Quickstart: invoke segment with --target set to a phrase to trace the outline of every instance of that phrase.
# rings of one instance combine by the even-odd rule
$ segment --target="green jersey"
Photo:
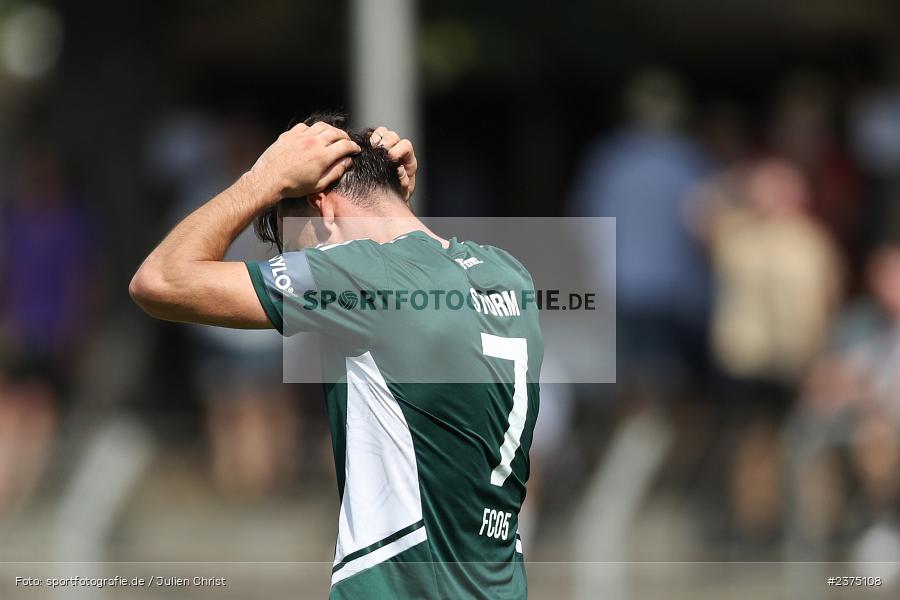
[[[301,331],[320,332],[326,400],[338,477],[341,506],[331,588],[332,599],[476,598],[521,599],[528,595],[517,524],[529,471],[528,453],[539,406],[539,381],[543,344],[531,275],[509,252],[453,238],[448,249],[423,232],[413,232],[384,244],[361,240],[285,253],[267,261],[247,263],[254,288],[273,325],[286,335]]]

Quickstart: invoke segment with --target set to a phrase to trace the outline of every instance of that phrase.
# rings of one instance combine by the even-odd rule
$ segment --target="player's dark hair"
[[[347,126],[347,116],[341,113],[331,112],[319,112],[311,115],[302,122],[309,126],[320,121],[348,132],[351,139],[360,146],[361,151],[351,156],[353,165],[335,182],[324,191],[336,191],[360,206],[373,207],[377,201],[373,193],[379,190],[391,191],[402,197],[402,188],[397,171],[400,164],[390,158],[386,149],[379,146],[371,146],[370,139],[374,129],[350,130]],[[277,215],[277,205],[273,205],[257,217],[254,228],[259,238],[278,247],[279,251],[283,250]],[[285,198],[278,203],[285,209],[306,204],[306,198]]]

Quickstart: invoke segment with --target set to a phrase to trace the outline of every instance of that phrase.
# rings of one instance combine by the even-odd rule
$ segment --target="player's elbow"
[[[140,267],[133,277],[129,285],[129,294],[134,302],[149,315],[158,318],[166,319],[166,307],[173,305],[174,301],[172,287],[160,271],[145,264]]]

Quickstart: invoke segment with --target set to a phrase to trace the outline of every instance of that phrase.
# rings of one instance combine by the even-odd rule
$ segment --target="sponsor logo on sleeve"
[[[285,259],[283,255],[278,255],[268,260],[275,285],[280,291],[292,294],[294,293],[291,279],[287,272],[287,268]]]

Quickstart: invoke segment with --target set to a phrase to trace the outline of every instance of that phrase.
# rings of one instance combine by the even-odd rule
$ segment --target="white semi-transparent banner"
[[[432,234],[404,230],[404,225],[370,218],[327,219],[290,217],[283,220],[281,231],[285,252],[259,264],[253,281],[272,319],[284,333],[283,380],[287,383],[336,382],[347,374],[345,359],[373,362],[390,383],[514,383],[519,362],[491,355],[491,344],[519,344],[526,350],[517,360],[528,368],[527,378],[545,383],[614,383],[616,374],[616,224],[613,218],[478,217],[422,219]],[[442,245],[434,236],[450,242]]]
[[[898,598],[897,563],[635,561],[631,562],[568,562],[526,562],[528,597],[534,600],[593,600],[599,598],[689,600],[837,600],[861,598],[883,600]],[[332,562],[71,562],[63,563],[29,562],[0,562],[0,598],[8,600],[234,600],[256,598],[314,600],[327,599],[334,575]],[[446,583],[466,582],[468,593],[447,596],[455,598],[483,598],[485,589],[481,584],[493,572],[508,572],[511,563],[439,563],[391,562],[382,564],[381,575],[395,581],[434,581],[437,576]],[[367,598],[375,596],[357,588],[341,597]]]

